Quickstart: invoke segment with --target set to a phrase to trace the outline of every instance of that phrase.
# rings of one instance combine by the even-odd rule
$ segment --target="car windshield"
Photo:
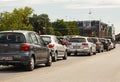
[[[24,35],[20,33],[0,33],[0,43],[24,43],[25,41]]]
[[[51,43],[51,38],[47,36],[41,36],[44,41],[48,43]]]
[[[70,40],[68,41],[73,42],[86,42],[85,38],[70,38]]]

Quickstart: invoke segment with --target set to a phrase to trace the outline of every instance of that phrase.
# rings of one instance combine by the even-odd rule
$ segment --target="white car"
[[[58,58],[62,58],[66,60],[67,58],[67,47],[63,44],[62,43],[57,37],[58,36],[52,35],[40,35],[44,41],[44,42],[48,44],[48,48],[49,48],[52,56],[52,60],[55,61],[57,61]]]
[[[110,40],[112,39],[107,39],[107,40],[109,44],[109,49],[113,49],[114,47],[114,45],[112,41]]]
[[[96,46],[93,41],[90,37],[86,37],[76,36],[77,37],[73,37],[68,40],[71,42],[71,45],[69,45],[68,50],[68,55],[71,55],[71,53],[74,53],[74,55],[77,55],[77,53],[80,53],[89,55],[96,54]]]

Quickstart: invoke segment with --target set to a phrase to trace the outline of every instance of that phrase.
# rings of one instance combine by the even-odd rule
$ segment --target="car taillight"
[[[88,43],[84,42],[83,41],[82,45],[87,46],[88,46]]]
[[[96,42],[96,45],[100,45],[100,43],[98,42]]]
[[[71,42],[68,42],[68,45],[71,45]]]
[[[21,46],[21,50],[24,51],[28,51],[30,49],[30,45],[26,44],[24,44]]]
[[[49,48],[53,48],[55,45],[50,43],[48,46]]]

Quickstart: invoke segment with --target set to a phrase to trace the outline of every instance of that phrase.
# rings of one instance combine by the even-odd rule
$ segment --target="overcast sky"
[[[10,12],[15,8],[22,8],[26,6],[28,6],[34,9],[34,13],[39,15],[40,14],[44,13],[49,15],[49,18],[52,20],[50,21],[55,21],[57,19],[63,19],[67,21],[72,20],[80,21],[85,20],[102,20],[100,21],[110,24],[108,25],[114,24],[116,34],[120,33],[120,0],[0,0],[0,12],[2,12],[6,11]],[[88,13],[91,12],[91,14]]]

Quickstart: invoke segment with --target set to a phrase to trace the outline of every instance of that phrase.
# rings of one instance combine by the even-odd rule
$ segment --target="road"
[[[44,65],[42,65],[38,66],[35,70],[28,72],[22,70],[24,69],[20,68],[10,67],[6,67],[0,66],[0,82],[120,82],[120,49],[120,45],[116,45],[118,46],[114,49],[108,52],[98,53],[96,55],[90,56],[72,56],[68,57],[68,60],[59,60],[58,62],[54,62],[51,67],[44,67]]]

